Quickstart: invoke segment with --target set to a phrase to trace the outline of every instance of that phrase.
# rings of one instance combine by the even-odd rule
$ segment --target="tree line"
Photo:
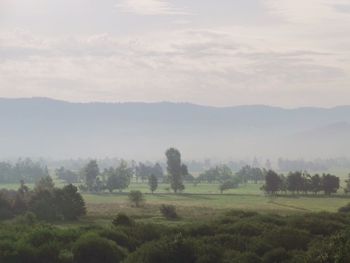
[[[135,168],[131,167],[125,161],[121,161],[119,165],[116,168],[112,167],[105,169],[101,172],[96,160],[92,160],[80,171],[81,183],[79,187],[81,191],[95,192],[99,192],[108,190],[110,192],[117,191],[121,192],[129,186],[134,175],[142,181],[147,180],[152,193],[157,190],[158,184],[160,182],[169,183],[172,190],[176,193],[183,191],[185,188],[184,181],[191,176],[190,176],[186,165],[182,163],[180,151],[174,148],[170,148],[165,153],[167,160],[167,167],[168,177],[165,176],[161,167],[158,163],[153,166],[148,166],[141,163],[140,165]],[[62,179],[66,177],[66,174],[72,174],[63,168],[56,171],[57,176]]]
[[[274,170],[269,170],[265,176],[265,183],[262,188],[266,193],[271,195],[278,194],[285,194],[289,193],[294,194],[309,194],[311,193],[316,195],[320,193],[324,193],[326,195],[330,195],[337,192],[340,187],[340,180],[337,176],[329,174],[323,174],[321,175],[317,174],[311,175],[306,172],[291,172],[286,176],[277,174]]]

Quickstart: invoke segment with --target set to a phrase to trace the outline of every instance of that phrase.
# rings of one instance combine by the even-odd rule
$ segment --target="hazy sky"
[[[267,104],[288,107],[307,106],[331,106],[350,103],[350,0],[149,0],[0,0],[0,97],[49,97],[73,101],[182,101],[221,106],[245,104]]]

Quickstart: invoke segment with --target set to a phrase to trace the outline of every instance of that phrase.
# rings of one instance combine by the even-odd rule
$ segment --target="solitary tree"
[[[140,205],[144,200],[143,195],[141,191],[131,191],[129,194],[129,198],[130,202],[134,203],[136,207],[139,207]]]
[[[220,192],[222,195],[225,190],[226,190],[238,188],[239,184],[239,179],[237,178],[230,178],[232,179],[223,182],[219,187]]]
[[[182,167],[181,159],[181,155],[179,151],[175,148],[171,148],[166,151],[167,163],[167,169],[169,176],[170,183],[171,187],[175,193],[184,189],[183,178],[183,174],[184,167]]]
[[[153,195],[154,191],[158,188],[158,179],[153,173],[149,178],[148,184],[149,184],[150,189]]]

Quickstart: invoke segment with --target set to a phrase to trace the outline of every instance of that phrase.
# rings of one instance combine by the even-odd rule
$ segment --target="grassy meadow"
[[[256,184],[251,183],[241,186],[237,189],[227,190],[224,194],[220,194],[219,185],[203,183],[195,185],[193,184],[185,184],[185,190],[180,194],[174,195],[167,184],[159,184],[157,191],[153,194],[151,194],[147,183],[140,183],[132,182],[129,187],[122,192],[91,194],[83,194],[84,199],[87,207],[87,216],[79,222],[79,224],[88,223],[108,224],[120,211],[128,214],[141,221],[171,224],[179,224],[198,220],[202,221],[209,220],[223,213],[228,210],[237,210],[254,211],[262,213],[274,213],[284,215],[300,213],[319,212],[323,211],[332,212],[336,212],[338,208],[343,206],[350,202],[350,197],[344,195],[342,189],[339,189],[338,194],[329,197],[322,195],[315,196],[311,194],[307,196],[282,196],[274,197],[266,196],[261,189],[262,183]],[[175,205],[182,220],[174,222],[165,221],[160,213],[159,207],[163,204]],[[128,192],[132,190],[138,190],[144,193],[144,202],[141,208],[132,207],[128,199]],[[0,188],[14,189],[18,189],[18,184],[1,184]],[[63,186],[63,182],[55,181],[55,185],[59,187]],[[34,185],[28,184],[31,189]]]

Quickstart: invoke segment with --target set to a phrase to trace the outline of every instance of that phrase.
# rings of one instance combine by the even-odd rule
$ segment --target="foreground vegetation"
[[[40,223],[32,218],[21,218],[20,223],[4,223],[0,225],[0,262],[15,263],[96,263],[101,262],[108,263],[127,262],[136,263],[140,262],[147,263],[201,263],[210,262],[221,263],[240,262],[244,263],[275,262],[308,262],[313,263],[350,262],[350,216],[345,213],[319,213],[289,216],[285,217],[273,214],[260,214],[252,212],[231,211],[221,216],[206,222],[200,221],[193,223],[178,225],[166,225],[139,223],[125,215],[120,214],[106,226],[91,225],[87,227],[70,227],[60,228]]]

